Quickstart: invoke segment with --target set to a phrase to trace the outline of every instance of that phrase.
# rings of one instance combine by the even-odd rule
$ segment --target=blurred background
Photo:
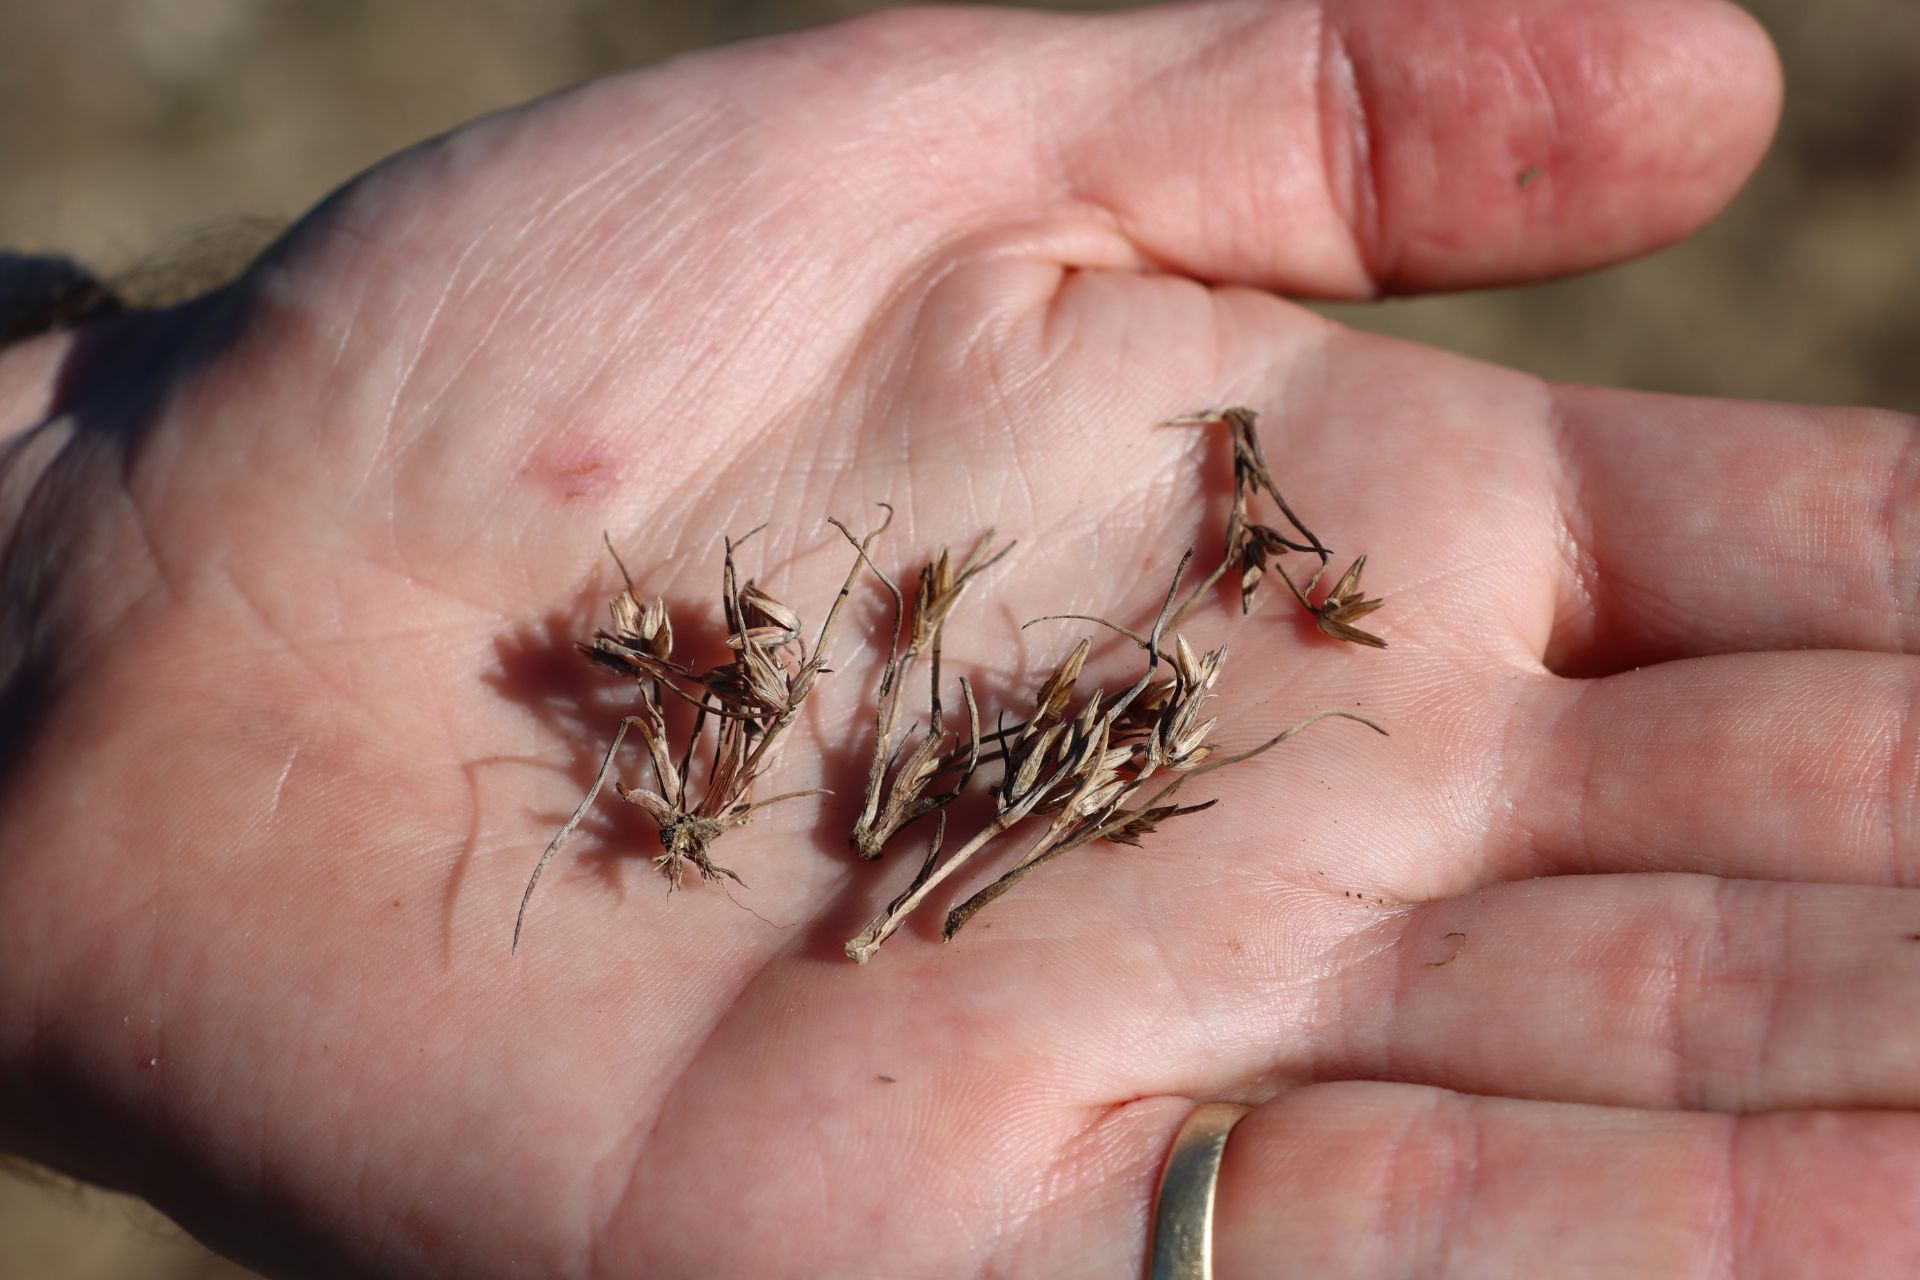
[[[792,29],[887,6],[868,0],[68,0],[0,0],[0,251],[69,253],[136,301],[165,302],[237,268],[281,226],[339,183],[395,150],[479,114],[580,80],[712,43]],[[1407,336],[1555,378],[1699,394],[1920,408],[1920,4],[1913,0],[1747,0],[1781,48],[1789,88],[1781,139],[1754,182],[1726,216],[1693,241],[1630,267],[1551,285],[1446,298],[1322,308],[1351,324]],[[0,1165],[0,1277],[39,1280],[229,1280],[249,1274],[209,1256],[145,1206],[18,1165]]]

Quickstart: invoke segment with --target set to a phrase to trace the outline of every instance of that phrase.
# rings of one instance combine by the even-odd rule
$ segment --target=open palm
[[[42,366],[71,518],[30,522],[64,576],[38,619],[47,687],[0,824],[0,1041],[19,1143],[147,1193],[218,1244],[291,1272],[481,1275],[1109,1275],[1138,1269],[1159,1159],[1195,1099],[1254,1101],[1222,1172],[1222,1275],[1866,1274],[1916,1256],[1920,1056],[1915,699],[1915,436],[1908,420],[1576,390],[1340,329],[1274,296],[1465,286],[1599,265],[1683,235],[1731,193],[1765,143],[1777,89],[1766,45],[1734,11],[1707,4],[1351,4],[1235,4],[1091,20],[966,11],[902,15],[686,59],[485,120],[396,159],[324,204],[239,285],[190,309],[13,356]],[[868,866],[845,843],[888,615],[870,579],[843,619],[821,688],[778,752],[767,786],[838,791],[771,810],[716,849],[751,887],[663,894],[650,825],[608,795],[540,884],[518,957],[507,946],[526,872],[589,779],[629,695],[573,654],[617,580],[602,532],[692,645],[713,643],[721,538],[766,523],[741,565],[816,627],[850,560],[826,519],[899,514],[873,554],[895,573],[990,526],[1021,543],[955,616],[948,662],[1012,708],[1086,627],[1020,621],[1067,610],[1143,623],[1188,545],[1209,565],[1224,521],[1225,437],[1163,420],[1224,402],[1252,404],[1288,498],[1339,554],[1369,552],[1384,654],[1322,640],[1275,594],[1243,620],[1223,590],[1181,624],[1195,644],[1231,643],[1217,739],[1241,747],[1320,707],[1363,709],[1391,738],[1338,721],[1191,789],[1223,801],[1130,849],[1092,846],[1048,866],[943,947],[927,911],[860,969],[840,948],[910,876],[918,838]],[[1088,670],[1110,689],[1131,678],[1138,653],[1103,639]]]

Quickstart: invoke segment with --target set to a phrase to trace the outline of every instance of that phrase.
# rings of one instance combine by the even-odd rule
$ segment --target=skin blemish
[[[529,466],[526,473],[537,483],[569,501],[576,500],[619,480],[622,476],[617,455],[595,443],[564,448],[536,459]]]

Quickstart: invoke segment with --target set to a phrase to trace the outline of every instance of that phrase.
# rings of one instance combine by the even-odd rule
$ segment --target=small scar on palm
[[[535,459],[526,470],[526,474],[543,488],[550,490],[566,501],[577,499],[618,480],[621,474],[612,453],[595,448],[567,450],[559,455]]]

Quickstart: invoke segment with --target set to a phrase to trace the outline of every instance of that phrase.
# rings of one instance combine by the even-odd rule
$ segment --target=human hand
[[[1491,284],[1603,264],[1685,234],[1729,196],[1765,144],[1778,86],[1766,43],[1735,10],[1705,3],[1493,4],[1231,4],[1080,20],[1001,12],[908,14],[684,59],[483,121],[389,163],[328,202],[242,283],[196,307],[8,352],[0,389],[73,435],[7,564],[14,630],[29,639],[0,835],[0,1070],[15,1144],[146,1194],[220,1246],[296,1274],[1125,1275],[1138,1268],[1159,1159],[1195,1099],[1252,1100],[1221,1175],[1220,1274],[1524,1274],[1895,1271],[1912,1253],[1914,1031],[1904,1010],[1914,848],[1912,423],[1887,416],[1706,403],[1562,387],[1336,327],[1276,298]],[[814,623],[847,565],[825,517],[901,513],[875,554],[895,568],[992,524],[1024,544],[955,620],[950,653],[1023,690],[1073,634],[1013,629],[1038,612],[1145,613],[1182,548],[1218,540],[1217,439],[1152,424],[1212,401],[1253,403],[1289,498],[1340,552],[1369,551],[1389,653],[1337,649],[1273,603],[1243,621],[1217,598],[1184,625],[1196,643],[1233,642],[1222,742],[1245,745],[1316,707],[1363,705],[1394,737],[1330,727],[1194,788],[1224,800],[1136,850],[1088,848],[1032,877],[945,948],[919,918],[861,970],[839,947],[907,878],[914,854],[855,865],[844,844],[845,799],[771,812],[722,846],[753,889],[660,896],[646,824],[606,803],[545,878],[517,959],[506,944],[529,865],[587,781],[622,699],[568,650],[612,588],[602,529],[682,626],[713,597],[720,535],[770,522],[746,555],[765,585]],[[876,613],[842,628],[834,666],[769,776],[778,789],[857,785]]]

